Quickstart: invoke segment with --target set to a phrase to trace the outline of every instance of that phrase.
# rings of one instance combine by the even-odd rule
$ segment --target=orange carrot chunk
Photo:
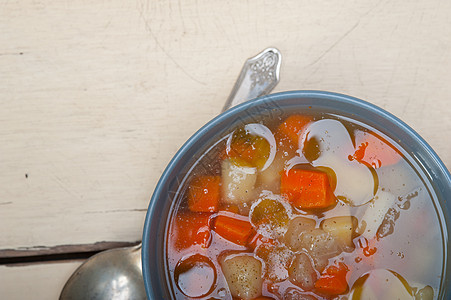
[[[218,209],[220,198],[220,186],[221,180],[220,176],[199,176],[192,181],[189,187],[188,196],[188,206],[191,211],[196,212],[214,212],[218,211]]]
[[[218,215],[215,220],[214,227],[214,231],[222,237],[236,244],[245,246],[250,238],[254,233],[252,225],[247,221],[234,217],[233,214],[228,213],[227,215]]]
[[[398,150],[397,150],[386,140],[373,134],[365,132],[358,132],[355,137],[356,143],[356,150],[354,154],[351,158],[371,166],[375,168],[392,165],[400,161],[401,157],[402,157]]]
[[[337,266],[331,266],[327,268],[325,272],[321,275],[315,283],[315,288],[317,292],[326,295],[330,296],[334,296],[339,295],[344,293],[348,290],[348,286],[346,278],[346,275],[349,269],[344,263],[341,263]]]
[[[326,276],[328,277],[320,277],[315,283],[315,287],[318,292],[322,294],[333,296],[334,295],[338,295],[346,292],[347,288],[347,284],[345,280],[344,282],[336,277],[330,276]]]
[[[296,169],[293,169],[282,173],[280,189],[282,194],[296,207],[302,209],[323,209],[335,204],[335,198],[332,192],[326,172]]]
[[[278,129],[283,135],[287,136],[292,143],[297,146],[299,141],[299,137],[302,133],[308,123],[312,121],[312,118],[308,116],[302,115],[291,115],[293,116],[288,117],[284,122],[279,125]]]
[[[188,248],[194,245],[199,245],[204,248],[207,248],[209,246],[211,239],[210,222],[210,218],[211,214],[207,213],[200,213],[185,212],[177,215],[172,228],[171,229],[171,235],[174,236],[174,244],[175,248],[179,250]]]
[[[263,244],[274,245],[276,245],[276,242],[272,239],[266,237],[256,232],[256,233],[253,234],[248,241],[248,245],[247,246],[253,251],[258,247]]]

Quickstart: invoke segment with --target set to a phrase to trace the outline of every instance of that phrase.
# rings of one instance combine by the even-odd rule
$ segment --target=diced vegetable
[[[306,250],[310,255],[314,262],[315,267],[318,271],[322,271],[327,264],[329,259],[341,253],[342,251],[338,242],[336,238],[332,235],[319,228],[315,228],[304,231],[301,235],[301,239],[300,244],[301,248]]]
[[[337,240],[342,246],[345,249],[353,249],[354,247],[353,241],[353,237],[355,233],[355,229],[357,226],[358,221],[355,217],[351,216],[338,216],[323,220],[321,224],[321,228],[325,231],[335,236]]]
[[[347,280],[346,279],[346,275],[349,270],[347,266],[340,262],[338,266],[329,266],[326,270],[314,284],[316,291],[322,294],[330,296],[334,296],[342,294],[346,292],[348,288]]]
[[[251,211],[251,222],[257,226],[263,223],[267,223],[272,224],[276,226],[284,226],[289,222],[289,216],[286,207],[279,201],[272,199],[266,199],[261,199],[256,202]]]
[[[253,192],[257,177],[257,169],[249,166],[246,162],[238,159],[231,159],[225,159],[222,163],[222,185],[221,183],[223,200],[227,204],[240,204],[248,202],[254,196]]]
[[[262,265],[260,261],[248,254],[232,254],[224,259],[220,262],[222,270],[232,296],[245,300],[252,299],[261,296],[262,290]]]
[[[276,144],[274,136],[269,128],[259,123],[252,123],[244,126],[244,127],[237,130],[231,135],[227,141],[226,151],[226,155],[231,158],[238,158],[244,160],[252,166],[257,167],[260,171],[265,169],[273,162],[276,151]]]
[[[387,166],[395,164],[400,161],[402,157],[400,153],[386,140],[373,134],[366,132],[360,131],[357,132],[355,137],[356,145],[356,150],[353,156],[354,159],[362,163],[365,163],[375,168],[379,168],[383,166]]]
[[[322,272],[327,266],[329,264],[329,260],[330,256],[326,255],[319,255],[315,253],[314,252],[311,256],[314,262],[314,266],[315,268],[318,272]]]
[[[276,243],[276,241],[270,238],[264,236],[258,233],[256,233],[249,239],[248,246],[253,252],[257,247],[258,247],[263,244],[268,244],[275,245]]]
[[[219,215],[215,218],[214,225],[214,231],[222,237],[232,242],[243,246],[247,244],[250,238],[255,232],[252,226],[249,222],[243,220],[238,217],[234,217],[232,213],[227,215]]]
[[[272,163],[269,167],[262,171],[258,173],[257,182],[259,184],[261,184],[264,189],[267,189],[275,193],[280,193],[280,181],[281,173],[285,166],[285,160],[280,152],[275,157]]]
[[[283,299],[286,300],[317,300],[317,297],[313,296],[313,295],[302,292],[297,289],[293,288],[288,288],[290,289],[287,289],[283,296]]]
[[[251,165],[257,167],[261,169],[264,165],[266,161],[269,157],[270,151],[270,145],[268,141],[262,137],[257,135],[251,134],[243,128],[240,128],[233,133],[231,141],[229,147],[227,147],[227,153],[228,157],[233,158],[239,158],[244,160]]]
[[[290,205],[281,201],[283,200],[279,195],[275,195],[267,192],[262,194],[260,199],[253,203],[250,212],[250,219],[253,225],[258,229],[261,234],[271,238],[277,238],[285,233],[287,224],[288,224],[291,211]]]
[[[317,275],[310,258],[306,253],[302,253],[297,254],[293,260],[289,268],[289,275],[290,281],[297,285],[306,291],[311,290],[314,288],[315,281],[317,280]]]
[[[194,245],[199,245],[204,248],[208,247],[211,241],[210,222],[210,218],[211,214],[207,213],[201,213],[203,214],[187,212],[185,213],[180,213],[175,219],[175,221],[171,231],[171,235],[173,236],[174,245],[176,249],[184,249]]]
[[[265,278],[273,282],[280,282],[288,278],[288,269],[293,256],[293,252],[288,249],[285,245],[276,243],[278,244],[263,244],[255,250],[255,255],[263,260],[264,264],[264,278]]]
[[[220,192],[221,176],[200,176],[193,179],[190,184],[188,194],[188,206],[191,211],[198,212],[217,212],[220,200]]]
[[[411,171],[411,165],[404,160],[401,160],[396,166],[392,166],[382,167],[377,170],[379,185],[379,189],[383,188],[391,193],[395,195],[404,197],[404,196],[413,192],[418,191],[418,195],[422,194],[419,189],[420,186],[417,179],[415,179],[416,174]]]
[[[336,204],[335,198],[330,187],[328,178],[326,173],[316,171],[296,169],[292,169],[283,173],[281,179],[281,192],[295,207],[302,209],[324,209]]]
[[[283,134],[288,137],[291,142],[295,145],[298,146],[299,141],[299,137],[302,133],[305,128],[312,120],[312,118],[308,116],[302,115],[293,115],[289,117],[281,124],[280,124],[278,128],[279,132]]]
[[[303,217],[296,217],[289,222],[288,228],[283,238],[284,242],[288,247],[294,251],[297,251],[301,249],[302,243],[301,234],[306,230],[315,228],[316,224],[315,220]]]
[[[316,281],[315,286],[317,291],[322,294],[333,296],[345,293],[347,289],[347,283],[333,276],[328,276],[326,277],[321,277]]]
[[[232,205],[222,206],[221,210],[236,214],[239,214],[240,212],[240,207],[237,205],[236,205],[230,204]]]

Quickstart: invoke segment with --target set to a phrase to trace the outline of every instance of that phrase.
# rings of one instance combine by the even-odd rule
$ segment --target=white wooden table
[[[327,90],[353,95],[378,105],[398,116],[421,134],[436,151],[450,170],[451,163],[451,2],[442,0],[380,1],[260,1],[234,2],[205,0],[193,1],[122,0],[102,1],[16,1],[0,0],[0,257],[22,256],[88,249],[94,242],[101,249],[117,242],[133,243],[140,240],[145,212],[153,189],[166,164],[183,142],[203,124],[219,113],[245,60],[269,46],[277,47],[283,54],[281,81],[276,90],[311,89]],[[0,294],[3,299],[54,299],[80,261],[0,265]]]

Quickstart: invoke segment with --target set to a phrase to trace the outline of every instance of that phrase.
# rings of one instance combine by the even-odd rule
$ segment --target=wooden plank
[[[129,247],[137,245],[140,242],[98,242],[93,244],[62,245],[50,247],[38,246],[30,248],[8,249],[0,250],[0,264],[7,264],[9,259],[11,260],[9,261],[20,262],[21,257],[24,261],[37,260],[30,257],[46,257],[45,260],[52,260],[52,256],[71,255],[79,255],[83,253],[87,253],[98,252],[110,249],[124,247]]]
[[[62,262],[9,267],[7,266],[0,266],[0,289],[2,299],[14,300],[31,299],[58,299],[60,293],[64,285],[67,280],[83,261],[71,261],[69,262]]]
[[[166,164],[183,142],[203,124],[219,112],[245,59],[270,46],[279,47],[284,57],[281,72],[282,79],[276,91],[299,89],[317,89],[335,91],[363,98],[388,110],[407,122],[431,144],[449,168],[451,164],[451,122],[450,116],[451,76],[451,1],[423,0],[406,3],[402,1],[285,1],[281,3],[253,1],[247,3],[199,0],[174,2],[160,1],[36,1],[3,1],[0,13],[0,137],[0,228],[7,228],[0,237],[0,249],[14,249],[95,243],[100,241],[129,242],[140,240],[145,212],[153,189]]]

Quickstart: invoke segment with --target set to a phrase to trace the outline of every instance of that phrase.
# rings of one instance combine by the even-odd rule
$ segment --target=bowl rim
[[[288,99],[303,98],[320,99],[328,101],[337,101],[344,105],[350,105],[373,113],[395,124],[405,133],[416,141],[418,145],[431,160],[436,169],[445,182],[445,187],[451,188],[451,175],[449,171],[437,154],[432,148],[419,134],[403,121],[394,115],[384,109],[366,101],[358,98],[340,93],[316,90],[293,90],[270,94],[247,101],[231,108],[212,119],[195,132],[179,149],[170,161],[161,176],[151,197],[146,215],[143,231],[142,241],[143,245],[142,252],[142,262],[143,276],[147,297],[152,300],[154,295],[151,289],[151,281],[150,276],[151,272],[149,264],[149,248],[152,243],[150,232],[151,221],[152,217],[161,217],[156,209],[157,200],[163,191],[164,186],[175,166],[180,160],[184,158],[185,152],[193,146],[196,142],[216,125],[254,106],[258,106],[267,102],[275,101],[275,102]],[[445,202],[447,212],[451,212],[451,203]],[[445,228],[450,228],[450,224],[446,224]],[[446,240],[443,242],[447,243],[447,236],[445,235]]]

